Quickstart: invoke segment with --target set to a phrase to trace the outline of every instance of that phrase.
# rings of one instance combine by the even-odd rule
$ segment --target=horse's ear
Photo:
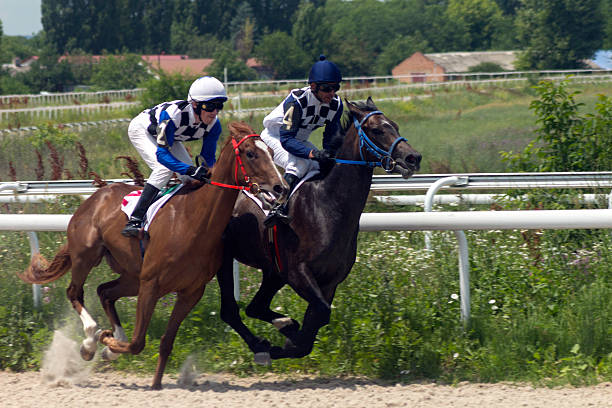
[[[354,115],[355,114],[360,114],[360,111],[357,106],[345,98],[345,103],[348,108],[350,113]]]
[[[374,103],[371,97],[372,96],[368,96],[366,103],[366,105],[374,110],[378,110],[377,106]]]

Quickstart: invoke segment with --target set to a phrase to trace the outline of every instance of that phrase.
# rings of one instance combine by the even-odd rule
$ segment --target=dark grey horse
[[[382,165],[389,172],[398,172],[406,179],[419,169],[421,157],[398,133],[398,126],[377,109],[370,97],[367,102],[352,103],[347,100],[348,120],[343,126],[340,137],[344,138],[336,156],[336,163],[322,179],[306,182],[291,198],[289,207],[290,225],[281,224],[269,229],[263,226],[264,213],[250,200],[241,196],[237,202],[232,218],[225,232],[223,264],[217,275],[221,293],[221,318],[237,331],[255,354],[255,362],[267,365],[271,359],[303,357],[311,352],[318,330],[329,322],[332,302],[337,287],[348,275],[356,258],[359,219],[364,208],[371,185],[374,164]],[[262,270],[263,278],[260,288],[246,309],[246,315],[273,324],[287,339],[285,347],[271,346],[269,342],[254,335],[241,320],[238,306],[233,296],[233,258],[245,264]],[[298,322],[270,309],[272,298],[286,283],[308,303],[301,330]]]

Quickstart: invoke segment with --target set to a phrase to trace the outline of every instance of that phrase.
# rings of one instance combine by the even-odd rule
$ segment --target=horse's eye
[[[246,155],[248,159],[254,159],[256,157],[255,154],[251,151],[247,151]]]

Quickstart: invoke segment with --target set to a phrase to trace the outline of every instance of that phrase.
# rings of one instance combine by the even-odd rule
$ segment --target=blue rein
[[[384,114],[380,111],[371,111],[359,122],[353,117],[355,127],[358,132],[360,143],[360,153],[361,161],[339,159],[335,159],[337,163],[365,165],[371,167],[382,167],[386,172],[391,172],[395,166],[395,162],[391,156],[393,151],[399,142],[407,140],[400,136],[393,142],[388,151],[386,151],[377,146],[366,134],[361,127],[370,116],[380,114]],[[381,160],[377,162],[366,161],[363,152],[364,148],[378,159]]]

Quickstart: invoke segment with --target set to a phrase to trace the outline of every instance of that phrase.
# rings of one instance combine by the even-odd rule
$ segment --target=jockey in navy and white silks
[[[300,179],[307,174],[310,169],[318,167],[318,162],[312,160],[309,152],[319,150],[308,140],[311,132],[320,127],[325,126],[323,137],[323,149],[334,152],[339,146],[333,146],[334,137],[339,128],[343,107],[341,99],[335,94],[329,103],[324,103],[315,96],[310,86],[299,89],[292,90],[283,102],[268,115],[263,120],[264,129],[261,134],[262,140],[274,150],[274,160],[276,164],[284,168],[286,173],[295,175]]]
[[[319,61],[314,64],[309,73],[309,86],[291,91],[281,104],[265,117],[263,123],[265,128],[261,134],[262,140],[274,150],[274,162],[285,169],[284,177],[292,190],[300,179],[311,170],[318,169],[324,162],[326,167],[332,165],[333,157],[342,140],[337,136],[340,130],[340,120],[343,109],[342,101],[336,94],[342,80],[340,69],[322,55]],[[263,223],[267,226],[273,225],[278,221],[289,222],[286,205],[274,208]],[[312,131],[325,125],[323,136],[323,150],[319,150],[308,140]]]
[[[217,115],[227,98],[223,84],[215,78],[207,76],[196,79],[190,88],[187,100],[180,100],[165,102],[143,111],[131,121],[128,130],[128,137],[145,162],[152,170],[134,211],[122,233],[126,236],[137,236],[147,209],[157,194],[168,182],[175,171],[183,180],[189,177],[205,181],[208,170],[215,162],[216,147],[222,130]],[[205,161],[205,166],[194,167],[188,152],[182,142],[203,139],[201,154]]]

